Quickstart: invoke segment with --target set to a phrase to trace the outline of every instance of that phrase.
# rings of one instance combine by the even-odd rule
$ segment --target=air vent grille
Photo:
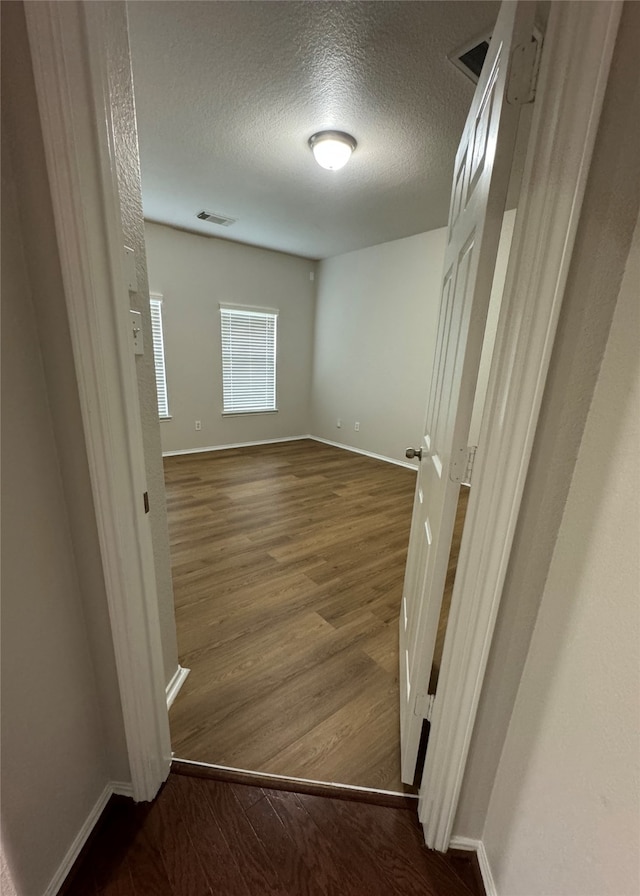
[[[472,72],[476,79],[479,78],[482,68],[489,46],[488,41],[483,41],[459,57],[461,63]]]
[[[208,212],[204,210],[197,214],[197,218],[204,221],[218,225],[227,227],[235,223],[237,219],[232,218],[216,213]]]
[[[461,71],[475,83],[477,83],[488,51],[491,35],[489,34],[474,40],[466,44],[447,58]]]

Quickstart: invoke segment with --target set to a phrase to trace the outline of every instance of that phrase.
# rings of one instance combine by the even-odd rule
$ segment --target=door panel
[[[437,337],[415,497],[400,623],[400,649],[402,780],[413,783],[420,736],[429,701],[428,686],[446,575],[460,483],[466,467],[468,435],[485,326],[520,109],[507,103],[506,92],[511,48],[531,39],[535,4],[524,2],[503,3],[456,156],[453,181]]]

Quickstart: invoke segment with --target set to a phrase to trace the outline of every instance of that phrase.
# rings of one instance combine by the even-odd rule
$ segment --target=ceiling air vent
[[[197,216],[198,219],[218,225],[228,227],[238,220],[215,213],[210,213],[202,210]]]
[[[451,62],[476,84],[478,81],[489,46],[491,34],[487,34],[468,43],[448,57]]]

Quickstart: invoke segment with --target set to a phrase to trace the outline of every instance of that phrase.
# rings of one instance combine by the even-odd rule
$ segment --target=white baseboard
[[[498,896],[483,841],[464,837],[459,837],[453,836],[450,841],[450,848],[474,852],[478,855],[477,856],[486,896]]]
[[[112,794],[126,797],[133,798],[133,785],[129,782],[111,782],[111,790]]]
[[[497,892],[486,851],[483,842],[480,840],[477,852],[480,869],[484,885],[486,896],[497,896]]]
[[[112,787],[108,783],[99,797],[82,826],[45,891],[43,896],[55,896],[62,885],[109,800],[112,794]]]
[[[110,782],[106,786],[91,810],[80,830],[76,836],[49,884],[45,890],[42,896],[56,896],[62,886],[99,819],[111,796],[115,794],[129,797],[133,797],[133,788],[131,782]]]
[[[166,693],[167,709],[170,709],[185,680],[191,670],[178,665],[177,669],[166,687]]]
[[[451,837],[449,846],[453,849],[463,850],[464,851],[477,852],[482,841],[474,839],[455,835]]]
[[[418,466],[409,462],[374,453],[369,451],[319,437],[314,435],[310,435],[305,437],[307,438],[334,447],[340,448],[346,450],[399,466],[409,469],[415,472]]]
[[[162,452],[162,457],[177,456],[198,453],[204,453],[238,448],[249,447],[293,441],[297,441],[312,438],[310,435],[300,435],[292,437],[284,437],[272,439],[244,442],[198,448],[184,449],[172,451],[166,451]]]

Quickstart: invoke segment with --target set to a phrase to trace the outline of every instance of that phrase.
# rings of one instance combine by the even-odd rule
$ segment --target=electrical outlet
[[[340,418],[339,417],[336,421],[336,426],[337,428],[341,428],[342,423]]]
[[[355,422],[354,427],[354,429],[357,433],[360,429],[360,422]]]
[[[195,423],[195,429],[196,431],[200,431],[201,429],[201,422],[200,420],[196,420]]]

